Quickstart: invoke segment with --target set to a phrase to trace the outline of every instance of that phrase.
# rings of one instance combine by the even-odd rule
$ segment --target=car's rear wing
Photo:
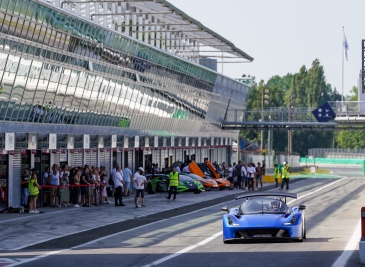
[[[298,195],[293,193],[277,192],[254,192],[250,193],[243,193],[235,196],[235,200],[241,199],[244,198],[260,197],[274,196],[275,197],[285,197],[285,203],[286,201],[286,197],[294,198],[297,199]]]

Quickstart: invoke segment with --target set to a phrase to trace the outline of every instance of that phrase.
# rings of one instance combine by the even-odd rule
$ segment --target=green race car
[[[169,183],[169,176],[164,174],[156,174],[152,179],[152,175],[146,175],[145,177],[147,178],[148,182],[146,189],[146,192],[150,194],[154,194],[156,192],[166,192],[168,191]],[[180,179],[180,183],[177,189],[177,193],[184,192],[192,192],[196,194],[198,194],[204,191],[205,191],[205,189],[201,182],[197,181],[196,180],[185,175],[179,175]]]

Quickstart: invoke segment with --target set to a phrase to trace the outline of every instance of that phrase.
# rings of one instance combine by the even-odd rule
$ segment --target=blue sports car
[[[270,193],[268,192],[254,193],[236,195],[235,200],[244,199],[241,205],[237,208],[232,208],[224,207],[220,210],[227,212],[223,217],[223,243],[231,243],[235,241],[256,240],[260,239],[283,240],[292,240],[302,242],[306,237],[306,228],[304,211],[307,207],[303,205],[294,206],[290,208],[286,202],[287,197],[297,199],[297,194],[277,192]]]

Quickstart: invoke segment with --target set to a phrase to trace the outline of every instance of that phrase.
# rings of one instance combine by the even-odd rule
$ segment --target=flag
[[[347,49],[348,51],[349,49],[349,48],[346,38],[344,30],[343,31],[343,47],[344,55],[343,55],[346,60],[348,61]]]

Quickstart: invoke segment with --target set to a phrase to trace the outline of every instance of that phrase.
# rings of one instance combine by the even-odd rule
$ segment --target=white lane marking
[[[358,241],[359,243],[359,238],[361,235],[361,219],[360,219],[352,236],[348,243],[343,252],[340,256],[332,266],[333,267],[341,267],[345,266],[348,260],[354,251],[355,250],[357,249]]]
[[[103,237],[74,247],[46,253],[24,261],[19,263],[15,263],[12,265],[7,266],[7,267],[11,267],[21,265],[21,264],[30,262],[46,257],[63,252],[69,251],[73,249],[79,248],[85,246],[98,242],[102,240],[110,238],[124,233],[140,229],[141,228],[149,226],[165,221],[175,218],[198,212],[217,206],[227,203],[232,202],[236,201],[235,200],[231,200],[226,202],[225,202],[214,205],[187,213],[179,215],[172,217],[143,225],[138,227],[123,231]],[[343,179],[348,178],[346,177],[345,177],[341,179],[325,186],[319,189],[321,189],[321,190]],[[297,198],[299,199],[308,195],[312,194],[313,193],[309,193],[305,195],[302,195],[304,196]],[[215,234],[219,235],[221,232]],[[314,191],[318,193],[318,190]],[[295,201],[294,199],[292,202]]]
[[[217,237],[223,234],[223,232],[221,231],[209,237],[198,243],[183,249],[170,255],[153,262],[142,267],[152,267],[160,264],[173,258],[183,254],[198,247],[206,244],[213,240]]]
[[[161,222],[191,214],[198,212],[200,212],[207,209],[227,203],[237,201],[233,199],[233,200],[228,201],[211,206],[197,210],[188,213],[182,214],[172,217],[154,222],[143,225],[127,230],[116,233],[103,237],[94,240],[80,245],[75,246],[71,248],[50,252],[25,260],[21,262],[15,263],[11,265],[5,266],[7,267],[11,267],[34,261],[43,258],[53,255],[79,248],[85,246],[98,242],[102,240],[106,239],[122,234],[136,230],[140,229],[141,228],[150,226]]]
[[[324,189],[343,180],[347,178],[348,177],[344,177],[331,183],[319,188],[316,190],[306,194],[299,196],[298,198],[291,201],[286,204],[289,204],[293,202],[308,196],[323,190]]]

